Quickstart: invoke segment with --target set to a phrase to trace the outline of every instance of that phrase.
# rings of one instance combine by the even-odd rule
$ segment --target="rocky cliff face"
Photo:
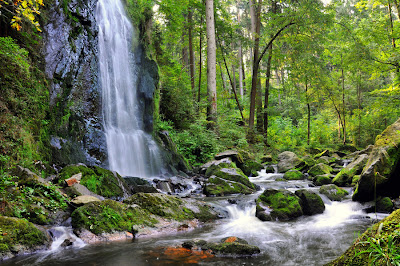
[[[98,26],[96,22],[96,10],[97,0],[69,0],[65,1],[55,0],[48,11],[48,20],[44,28],[44,52],[46,63],[46,73],[50,81],[50,98],[52,122],[52,136],[51,141],[53,162],[62,165],[82,162],[91,165],[107,166],[107,150],[103,127],[101,92],[101,86],[99,78],[98,45]],[[153,94],[158,82],[158,71],[156,63],[148,59],[143,51],[143,46],[139,44],[135,49],[135,63],[140,66],[138,75],[139,79],[138,93],[142,112],[145,130],[151,133],[153,126]]]

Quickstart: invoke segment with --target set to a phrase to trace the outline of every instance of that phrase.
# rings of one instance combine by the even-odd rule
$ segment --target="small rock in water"
[[[238,202],[238,200],[236,199],[228,199],[228,203],[233,204],[237,204]]]
[[[63,243],[62,242],[61,247],[66,248],[64,247],[72,246],[74,241],[70,239],[65,239]]]

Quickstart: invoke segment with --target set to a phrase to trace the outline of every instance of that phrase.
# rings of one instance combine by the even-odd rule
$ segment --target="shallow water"
[[[311,216],[304,216],[294,221],[288,222],[262,222],[255,217],[255,210],[254,199],[262,192],[260,191],[255,194],[215,198],[202,198],[225,212],[228,218],[220,220],[214,224],[203,227],[190,232],[176,234],[164,237],[142,239],[126,242],[87,245],[80,248],[71,248],[41,253],[4,262],[4,265],[145,265],[322,265],[341,255],[351,244],[358,234],[363,232],[371,223],[372,219],[385,217],[382,215],[371,217],[362,211],[367,206],[351,201],[350,197],[342,202],[332,202],[324,196],[326,211],[322,214]],[[216,241],[227,236],[235,236],[246,239],[249,243],[260,247],[262,254],[248,258],[211,257],[207,254],[201,253],[190,253],[184,250],[172,248],[179,246],[186,240],[195,239],[204,239],[208,241]],[[311,183],[307,180],[286,182],[273,180],[282,176],[278,174],[266,174],[261,172],[259,177],[251,178],[253,182],[257,183],[262,189],[269,188],[284,188],[294,191],[300,188],[306,188],[318,192],[318,188],[310,187]],[[230,204],[228,200],[234,200],[237,204]]]

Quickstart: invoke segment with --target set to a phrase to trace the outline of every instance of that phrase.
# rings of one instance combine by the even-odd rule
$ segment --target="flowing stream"
[[[138,103],[137,91],[138,83],[138,67],[135,63],[133,52],[134,48],[133,39],[135,30],[125,14],[124,7],[120,0],[99,0],[97,7],[97,16],[99,27],[99,50],[100,76],[102,91],[102,106],[109,164],[110,169],[117,172],[123,176],[148,177],[157,176],[160,172],[162,166],[160,152],[151,136],[143,131],[142,110]]]
[[[25,258],[21,257],[13,260],[6,261],[4,265],[129,265],[261,265],[322,265],[341,255],[352,243],[359,233],[363,232],[371,223],[373,219],[382,219],[384,215],[370,216],[363,211],[367,206],[351,201],[350,197],[341,202],[332,202],[323,196],[326,207],[324,213],[312,216],[304,216],[290,222],[262,222],[255,217],[255,209],[254,200],[262,192],[260,191],[252,195],[241,195],[225,197],[202,198],[226,214],[227,218],[220,220],[213,224],[202,227],[190,232],[185,232],[163,237],[148,238],[125,242],[88,245],[79,248],[75,247],[60,248],[52,252],[39,253]],[[192,255],[180,256],[167,252],[169,247],[180,246],[184,241],[192,239],[203,239],[209,241],[216,241],[227,236],[235,236],[243,238],[251,244],[259,246],[262,254],[248,258],[236,258],[218,257],[208,258]],[[284,176],[280,174],[267,174],[261,171],[259,176],[250,179],[262,188],[283,188],[293,191],[303,188],[318,192],[319,187],[313,187],[308,180],[292,181],[278,181],[274,179]],[[227,200],[236,202],[232,204]]]

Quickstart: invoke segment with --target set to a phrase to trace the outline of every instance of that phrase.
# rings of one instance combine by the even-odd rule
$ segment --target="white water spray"
[[[125,14],[124,7],[120,0],[99,0],[97,7],[97,16],[99,28],[99,50],[100,78],[102,89],[102,108],[110,169],[124,176],[148,177],[157,176],[160,172],[162,165],[158,148],[151,136],[143,131],[142,111],[138,104],[137,94],[138,78],[138,68],[134,63],[132,41],[135,30]]]

